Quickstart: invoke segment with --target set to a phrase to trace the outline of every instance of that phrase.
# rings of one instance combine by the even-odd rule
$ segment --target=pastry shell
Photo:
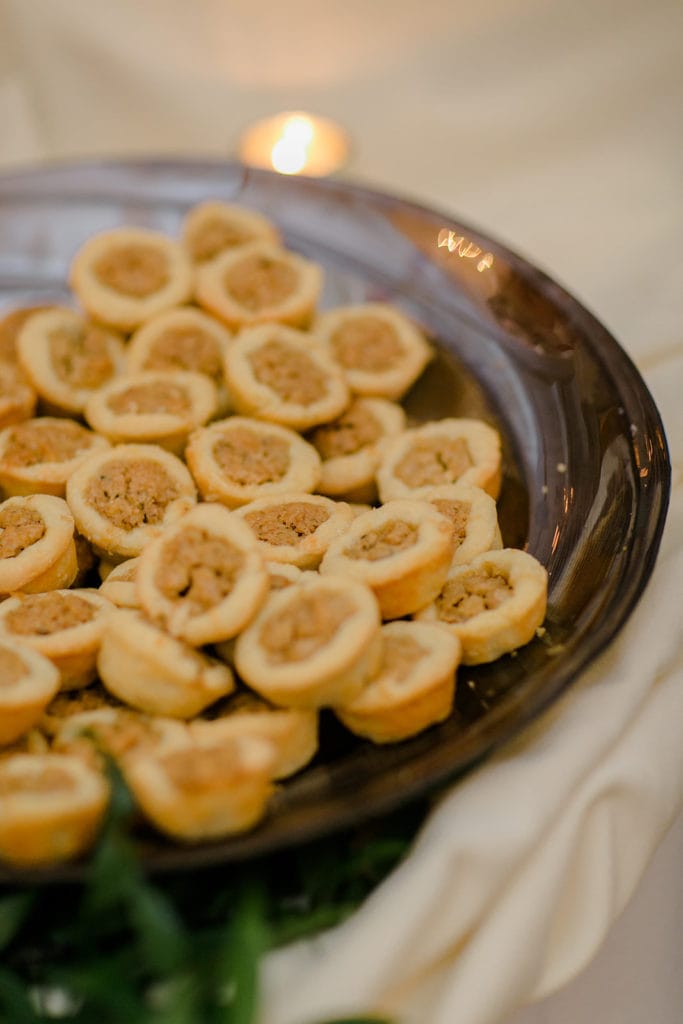
[[[43,535],[22,547],[23,542],[19,536],[6,555],[2,555],[0,546],[0,594],[8,594],[18,591],[32,593],[70,587],[79,571],[74,540],[74,519],[65,501],[53,495],[36,494],[25,497],[18,496],[10,498],[0,504],[0,538],[4,544],[7,539],[7,530],[12,528],[11,521],[15,521],[20,530],[22,517],[28,515],[33,522],[42,523]]]
[[[386,501],[396,498],[421,498],[435,486],[462,481],[481,487],[495,499],[499,494],[501,479],[501,443],[499,433],[483,421],[465,418],[444,418],[406,431],[397,437],[387,442],[377,474],[377,480],[380,499]]]
[[[133,610],[116,609],[108,620],[103,635],[97,665],[100,677],[107,690],[124,703],[149,714],[183,719],[190,718],[234,689],[233,674],[227,665],[207,656],[161,630]]]
[[[237,639],[234,653],[237,672],[250,687],[273,704],[304,708],[314,708],[350,701],[360,692],[366,680],[375,670],[381,653],[379,608],[371,590],[360,582],[347,577],[333,576],[322,577],[311,574],[303,576],[300,582],[272,594],[256,618]]]
[[[102,452],[110,448],[109,441],[70,419],[46,416],[26,420],[0,431],[0,486],[7,497],[11,496],[43,493],[64,497],[67,482],[82,462],[97,452]],[[64,454],[59,458],[60,445]],[[18,448],[20,455],[11,454]]]
[[[123,340],[120,335],[88,320],[73,310],[63,307],[54,307],[31,316],[20,331],[17,341],[19,364],[44,403],[50,410],[76,416],[82,413],[89,398],[102,386],[113,377],[124,372],[125,364]],[[61,343],[61,350],[53,347]]]
[[[17,595],[0,603],[0,638],[17,641],[39,652],[51,660],[60,672],[60,689],[77,689],[92,683],[96,674],[96,661],[105,623],[109,614],[114,610],[113,605],[96,591],[87,589],[61,589],[42,593]],[[91,607],[86,619],[67,626],[60,625],[59,618],[64,615],[69,623],[69,605],[73,606],[78,619],[84,602]],[[36,625],[32,626],[32,617],[36,618]],[[15,622],[19,615],[19,625]]]
[[[72,859],[89,849],[95,840],[108,803],[109,788],[104,776],[78,759],[51,753],[41,755],[21,754],[0,761],[0,858],[18,867],[39,867]]]
[[[350,731],[378,743],[396,742],[417,734],[430,726],[447,718],[452,711],[455,689],[455,674],[460,658],[460,643],[456,637],[437,626],[427,623],[400,620],[382,625],[383,659],[377,674],[369,680],[360,695],[352,702],[334,709],[337,716]]]
[[[323,274],[320,266],[291,251],[267,241],[256,241],[223,253],[198,267],[196,274],[195,295],[198,304],[233,329],[269,322],[275,322],[297,327],[306,327],[312,319],[322,286]],[[226,284],[226,280],[235,282],[231,288]],[[271,286],[278,277],[274,292]]]
[[[34,388],[27,381],[24,374],[13,364],[0,362],[0,429],[33,417],[37,402],[37,394]]]
[[[343,374],[324,346],[311,335],[284,325],[270,323],[244,329],[236,336],[226,355],[225,376],[236,410],[240,413],[298,430],[305,430],[337,418],[349,404],[350,394]]]
[[[53,751],[81,757],[94,766],[103,767],[102,753],[112,757],[120,764],[131,758],[159,753],[187,743],[189,738],[185,722],[159,716],[149,716],[126,707],[109,707],[82,712],[63,720],[53,740]]]
[[[136,575],[136,590],[141,607],[149,618],[174,636],[196,646],[228,640],[242,630],[254,616],[264,601],[269,588],[269,577],[254,534],[249,527],[220,504],[204,503],[198,505],[146,546],[140,557]]]
[[[135,609],[140,607],[140,603],[136,585],[136,578],[140,557],[139,556],[124,561],[109,568],[105,577],[99,587],[99,592],[118,607]]]
[[[207,200],[192,207],[185,216],[181,228],[181,241],[192,261],[198,264],[214,259],[225,251],[234,249],[254,241],[261,240],[279,244],[281,235],[275,225],[259,212],[240,206],[217,200]]]
[[[69,282],[83,308],[97,321],[124,331],[132,331],[154,315],[189,300],[192,294],[194,274],[191,262],[181,245],[160,232],[134,227],[122,227],[100,233],[89,238],[76,253],[71,264]],[[108,259],[115,268],[117,256],[119,260],[119,272],[125,283],[105,280],[102,266]],[[144,262],[151,263],[150,281],[146,282],[145,277],[148,271]]]
[[[332,309],[319,315],[314,322],[314,331],[330,349],[339,365],[343,367],[351,390],[358,395],[398,400],[408,391],[422,373],[432,356],[432,350],[424,335],[417,325],[398,309],[386,303],[368,303]]]
[[[348,505],[320,495],[312,495],[300,492],[261,498],[240,507],[233,513],[245,521],[258,539],[258,546],[264,558],[273,562],[290,563],[302,569],[314,569],[318,566],[330,543],[348,528],[353,518],[353,513]]]
[[[196,492],[191,475],[179,458],[155,445],[126,444],[97,453],[81,464],[68,481],[67,500],[79,530],[91,543],[99,555],[110,561],[119,561],[139,555],[145,544],[196,504]],[[152,464],[157,475],[145,492],[148,506],[142,507],[135,491],[134,466],[143,464],[148,469]],[[107,490],[103,491],[103,512],[94,506],[89,489],[103,483],[108,473],[112,476],[110,501]],[[127,477],[123,468],[127,464],[132,467]],[[117,475],[125,473],[121,481]],[[129,526],[130,515],[134,517]],[[115,505],[114,500],[123,504]]]
[[[261,497],[292,492],[310,492],[314,490],[320,475],[320,457],[313,447],[294,431],[284,427],[244,417],[234,416],[199,429],[191,435],[185,454],[186,461],[205,501],[217,501],[233,509]],[[221,459],[217,449],[226,450],[227,460]]]
[[[320,565],[321,574],[347,575],[362,581],[374,591],[384,619],[399,618],[416,611],[433,600],[439,592],[446,577],[453,553],[453,534],[449,521],[426,502],[397,500],[355,517],[346,533],[331,543]]]
[[[462,664],[469,665],[488,663],[529,642],[545,617],[547,598],[547,571],[531,554],[517,549],[503,549],[480,554],[467,565],[453,567],[437,599],[415,616],[418,621],[437,622],[458,637],[462,646]],[[453,595],[467,594],[474,581],[496,582],[499,578],[511,592],[499,603],[493,603],[486,596],[476,604],[494,604],[460,621],[448,621],[453,617],[449,610]]]
[[[452,522],[454,532],[455,548],[452,561],[453,565],[466,564],[478,555],[487,551],[499,549],[503,547],[499,525],[496,504],[492,497],[480,487],[460,481],[454,484],[447,484],[433,488],[424,495],[423,499],[431,504]]]
[[[0,660],[3,676],[0,685],[0,747],[13,743],[39,722],[46,707],[58,691],[60,682],[59,671],[49,659],[27,646],[4,638],[0,642]]]

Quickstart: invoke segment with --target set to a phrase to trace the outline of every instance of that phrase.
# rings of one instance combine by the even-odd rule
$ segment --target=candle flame
[[[271,160],[274,170],[284,174],[297,174],[306,166],[309,156],[309,150],[315,134],[313,124],[310,118],[304,115],[295,114],[286,119],[282,127],[282,134],[273,147],[271,153]]]

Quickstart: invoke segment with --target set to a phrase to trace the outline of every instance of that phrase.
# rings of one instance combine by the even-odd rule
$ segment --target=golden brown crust
[[[279,231],[273,223],[257,211],[218,200],[207,200],[192,207],[185,216],[181,229],[181,241],[192,261],[198,264],[214,259],[227,250],[231,250],[257,240],[263,240],[279,245],[280,239]]]
[[[19,591],[33,593],[72,586],[77,574],[78,568],[74,538],[74,520],[64,499],[49,495],[36,494],[25,497],[13,497],[0,504],[0,595]]]
[[[326,497],[298,492],[258,499],[236,510],[235,514],[244,520],[257,537],[259,548],[264,558],[272,561],[292,564],[302,569],[313,569],[317,567],[332,540],[345,531],[352,521],[353,513],[346,503],[333,501]]]
[[[38,724],[45,709],[59,689],[60,677],[57,669],[49,659],[20,642],[4,638],[0,643],[0,746],[5,746],[15,742],[30,729]]]
[[[422,497],[452,522],[455,547],[452,561],[453,565],[466,564],[483,552],[503,548],[498,520],[496,503],[490,495],[481,488],[461,481],[455,484],[447,484],[432,488]]]
[[[67,482],[82,462],[94,453],[110,449],[108,441],[71,419],[47,417],[37,417],[0,430],[0,484],[6,496],[25,495],[42,493],[64,497]]]
[[[34,388],[28,383],[24,374],[13,364],[0,362],[0,429],[33,417],[37,401],[37,394]]]

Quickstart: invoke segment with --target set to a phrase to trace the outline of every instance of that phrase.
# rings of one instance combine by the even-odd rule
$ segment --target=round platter
[[[256,208],[280,225],[287,245],[322,264],[326,273],[322,307],[365,301],[390,301],[420,321],[437,346],[437,356],[405,402],[414,420],[463,415],[481,417],[497,425],[503,435],[506,468],[499,509],[504,544],[528,548],[549,570],[549,605],[544,634],[519,651],[490,665],[460,670],[455,712],[446,722],[408,741],[385,748],[355,740],[331,720],[323,719],[320,752],[313,764],[280,788],[265,821],[246,836],[190,848],[174,846],[149,832],[139,837],[142,856],[151,870],[171,870],[245,859],[345,828],[393,809],[464,773],[556,700],[624,625],[651,574],[666,514],[670,477],[666,442],[657,409],[634,365],[602,325],[559,285],[515,254],[448,215],[341,181],[285,177],[220,161],[149,161],[70,164],[0,176],[0,307],[71,300],[66,281],[70,258],[88,235],[128,223],[176,234],[185,211],[196,202],[212,197]],[[84,866],[75,864],[44,873],[46,881],[81,878]],[[21,877],[6,870],[0,881]]]

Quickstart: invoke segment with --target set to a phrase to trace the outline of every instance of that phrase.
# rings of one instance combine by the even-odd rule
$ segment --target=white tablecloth
[[[288,4],[173,0],[1,0],[0,85],[1,164],[9,166],[58,157],[152,153],[230,154],[251,119],[285,109],[306,109],[338,119],[350,133],[354,150],[347,174],[456,213],[518,249],[576,293],[611,329],[640,367],[664,415],[674,466],[674,494],[662,552],[652,581],[631,622],[575,689],[527,734],[452,790],[430,818],[408,859],[346,924],[325,936],[276,953],[265,963],[263,1024],[305,1024],[317,1015],[383,1009],[407,1024],[562,1024],[589,1017],[603,1024],[679,1024],[683,994],[678,976],[683,921],[676,853],[683,847],[682,819],[655,855],[683,800],[683,586],[683,212],[681,124],[683,109],[683,7],[678,0],[599,0],[591,4],[514,0],[475,5],[459,0],[348,0],[341,6],[291,0]],[[634,902],[597,951],[645,872]],[[551,995],[590,963],[588,970],[564,991]]]

